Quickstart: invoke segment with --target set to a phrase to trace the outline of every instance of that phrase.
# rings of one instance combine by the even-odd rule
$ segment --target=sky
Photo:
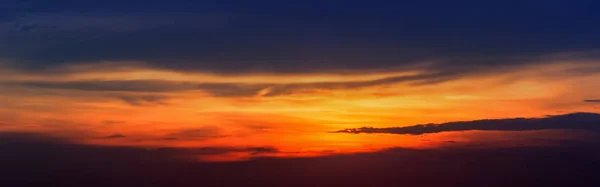
[[[600,33],[598,1],[411,1],[306,1],[178,0],[165,1],[101,0],[0,0],[0,147],[9,150],[46,148],[39,153],[86,157],[120,155],[127,159],[156,159],[203,162],[238,162],[245,168],[259,167],[255,162],[268,162],[265,171],[278,161],[255,161],[264,157],[284,159],[311,158],[307,162],[316,165],[328,159],[357,162],[370,158],[407,154],[418,162],[449,159],[491,154],[496,152],[476,152],[481,148],[496,148],[518,160],[558,150],[545,150],[546,146],[569,147],[574,142],[587,144],[599,141],[600,107]],[[289,167],[306,162],[294,160]],[[466,147],[478,149],[456,153]],[[541,152],[528,152],[544,146]],[[20,152],[14,152],[14,158],[21,158]],[[403,160],[395,157],[394,164]]]

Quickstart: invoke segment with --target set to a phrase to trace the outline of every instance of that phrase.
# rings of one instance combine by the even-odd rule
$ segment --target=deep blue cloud
[[[142,4],[138,1],[47,1],[31,0],[26,2],[14,4],[2,16],[8,25],[21,24],[21,31],[30,31],[35,28],[57,28],[42,32],[19,32],[3,33],[4,37],[0,37],[0,58],[10,60],[14,67],[32,71],[48,71],[58,66],[106,61],[142,61],[151,67],[182,71],[196,71],[231,74],[260,72],[283,73],[370,71],[403,67],[426,61],[437,61],[426,70],[464,73],[488,71],[535,62],[542,55],[562,52],[583,51],[600,47],[600,27],[595,23],[600,17],[593,7],[598,7],[598,1],[517,1],[488,2],[472,1],[455,2],[445,1],[416,1],[412,2],[396,1],[347,1],[341,2],[305,1],[294,3],[279,1],[146,1]],[[100,21],[92,22],[85,19],[104,20],[114,20],[114,26]],[[64,19],[42,19],[60,15]],[[56,20],[64,20],[59,25]]]

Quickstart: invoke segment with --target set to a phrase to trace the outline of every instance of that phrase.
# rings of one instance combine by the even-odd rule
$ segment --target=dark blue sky
[[[181,0],[167,1],[99,0],[80,1],[60,0],[52,1],[32,0],[14,1],[4,2],[0,9],[0,58],[15,68],[31,71],[47,71],[66,65],[96,63],[104,61],[140,61],[152,67],[181,71],[207,72],[228,74],[253,73],[361,72],[400,68],[424,62],[436,61],[425,70],[458,73],[480,72],[498,68],[519,66],[526,63],[534,63],[541,56],[567,52],[591,51],[600,45],[600,26],[596,23],[600,16],[597,10],[599,3],[594,1],[405,1],[227,1],[199,1]]]

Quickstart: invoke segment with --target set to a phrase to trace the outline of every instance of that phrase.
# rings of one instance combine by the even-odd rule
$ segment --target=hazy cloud
[[[167,92],[191,90],[196,89],[198,85],[186,82],[177,82],[157,80],[112,80],[110,81],[82,81],[60,82],[44,82],[40,81],[18,82],[12,82],[7,84],[21,85],[24,86],[44,88],[55,89],[69,89],[87,91],[122,91],[145,92]]]
[[[18,132],[0,132],[0,142],[8,143],[17,142],[35,142],[56,143],[65,143],[69,142],[66,139],[52,136],[50,135],[36,133]]]
[[[66,89],[86,91],[118,91],[141,92],[171,92],[197,90],[203,91],[214,96],[221,97],[240,97],[255,96],[261,93],[264,97],[286,95],[299,91],[328,90],[336,90],[355,89],[401,83],[406,83],[414,85],[423,85],[434,84],[460,78],[461,74],[447,73],[423,73],[423,74],[400,76],[395,76],[373,80],[359,81],[319,82],[305,83],[290,83],[284,84],[262,83],[202,83],[154,80],[123,80],[101,81],[82,81],[60,82],[27,81],[21,82],[9,82],[3,84],[52,89]],[[163,96],[123,96],[118,98],[132,105],[142,105],[146,103],[163,104],[167,98]]]
[[[153,95],[140,95],[138,96],[134,95],[130,95],[128,96],[118,96],[117,98],[131,105],[136,106],[147,106],[164,105],[168,105],[167,101],[169,98],[165,96]]]
[[[117,124],[121,124],[126,122],[125,121],[113,120],[105,120],[100,123],[104,124],[111,125]]]
[[[25,24],[25,25],[17,23],[18,24],[15,24],[13,28],[10,29],[11,31],[16,32],[27,32],[25,33],[32,32],[38,32],[51,31],[56,29],[58,28],[54,26],[35,24]]]
[[[127,136],[120,134],[114,134],[112,135],[108,135],[110,136],[101,137],[104,139],[115,139],[126,138]]]
[[[0,173],[4,178],[0,182],[3,186],[44,186],[44,184],[65,184],[77,186],[99,187],[110,186],[146,186],[150,187],[169,186],[264,186],[285,186],[296,187],[317,185],[334,186],[452,186],[458,184],[462,186],[489,186],[493,187],[510,186],[530,186],[534,184],[544,186],[577,184],[581,186],[597,186],[600,181],[589,177],[600,168],[600,164],[596,161],[600,155],[599,143],[571,142],[554,146],[505,148],[471,147],[435,149],[417,149],[393,148],[374,152],[299,158],[275,158],[263,157],[264,154],[277,153],[277,149],[270,147],[216,147],[194,148],[166,148],[150,149],[134,147],[123,147],[70,144],[66,143],[48,142],[38,134],[11,134],[8,142],[4,131],[0,136],[0,149],[4,153],[0,157],[1,168]],[[249,153],[253,159],[243,161],[219,163],[206,163],[196,159],[201,156],[215,156],[230,153]],[[468,176],[473,179],[465,180],[464,176]],[[32,137],[38,137],[37,141],[33,141]],[[440,174],[432,177],[432,172]]]
[[[226,135],[221,128],[216,127],[212,126],[205,126],[207,127],[203,127],[194,129],[187,129],[172,133],[166,135],[165,139],[176,140],[174,139],[182,140],[180,139],[197,140],[204,140],[208,139],[225,137]]]
[[[600,99],[591,99],[587,100],[584,100],[584,102],[593,103],[600,103]]]
[[[245,153],[249,153],[252,155],[258,155],[268,153],[275,153],[280,152],[276,148],[272,147],[211,147],[189,148],[176,148],[166,147],[164,148],[160,148],[153,151],[160,153],[183,153],[193,155],[218,155],[231,153],[238,152]]]

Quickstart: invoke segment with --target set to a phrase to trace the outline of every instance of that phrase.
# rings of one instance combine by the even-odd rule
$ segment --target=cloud
[[[56,29],[59,29],[55,26],[38,24],[22,24],[16,23],[18,24],[15,24],[11,31],[16,32],[22,32],[26,33],[37,32],[41,32],[56,31]]]
[[[104,124],[111,125],[117,124],[121,124],[126,122],[125,121],[115,120],[105,120],[100,123]]]
[[[205,127],[190,129],[182,130],[172,133],[166,135],[165,139],[174,140],[204,140],[208,139],[225,137],[226,135],[223,131],[223,129],[217,127],[211,126],[207,126]]]
[[[220,155],[239,152],[244,153],[249,153],[252,155],[258,155],[268,153],[276,153],[280,151],[273,147],[212,147],[190,148],[178,148],[166,147],[164,148],[160,148],[153,151],[160,153],[184,153],[194,155]]]
[[[330,73],[359,73],[413,68],[417,64],[431,62],[432,66],[420,67],[422,70],[467,75],[475,73],[488,73],[540,63],[540,56],[564,52],[593,50],[600,39],[594,35],[600,30],[586,21],[600,16],[583,4],[563,6],[535,7],[526,4],[515,6],[502,5],[486,6],[469,3],[463,4],[434,3],[435,5],[419,3],[404,4],[374,3],[368,5],[349,3],[334,5],[311,1],[292,7],[280,3],[268,2],[269,6],[264,6],[259,3],[236,2],[231,4],[215,3],[197,3],[183,0],[168,4],[152,2],[141,5],[132,1],[84,4],[70,2],[65,4],[36,1],[22,5],[16,4],[2,14],[14,23],[57,26],[60,30],[49,33],[30,33],[0,38],[0,58],[13,60],[12,67],[25,71],[49,72],[57,68],[77,64],[91,64],[109,61],[138,61],[152,68],[188,72],[205,72],[231,75],[264,73],[281,74]],[[556,15],[560,11],[577,12],[569,15]],[[564,21],[548,22],[547,16]],[[533,9],[542,11],[535,14],[529,12]],[[498,11],[508,7],[512,12]],[[23,13],[16,10],[27,10]]]
[[[65,143],[69,142],[66,139],[49,135],[45,134],[34,133],[22,132],[9,132],[4,131],[0,132],[0,142],[7,143],[17,142],[20,143],[40,142],[51,143]]]
[[[13,82],[8,84],[27,86],[32,87],[56,89],[69,89],[87,91],[122,91],[145,92],[169,92],[191,90],[196,89],[198,85],[186,82],[177,82],[157,80],[112,80],[108,81],[82,81],[60,82],[43,82],[39,81],[21,82]]]
[[[123,101],[128,104],[132,105],[133,106],[147,106],[164,105],[168,105],[167,101],[169,98],[165,96],[153,95],[141,95],[137,96],[133,95],[129,95],[127,96],[118,96],[117,98]]]
[[[55,137],[40,133],[12,132],[0,132],[0,148],[11,149],[21,145],[23,149],[36,152],[44,152],[49,151],[56,155],[69,154],[78,155],[82,154],[93,157],[101,157],[102,155],[91,156],[96,153],[105,153],[107,157],[117,157],[120,155],[132,158],[139,156],[149,159],[153,157],[159,157],[165,161],[171,161],[178,158],[192,158],[196,156],[205,156],[224,155],[232,153],[247,153],[252,156],[259,156],[265,154],[279,152],[277,148],[265,146],[243,146],[239,147],[233,146],[227,146],[221,147],[217,146],[199,147],[172,147],[144,148],[130,147],[108,146],[92,145],[76,144],[64,138]],[[115,134],[101,138],[108,139],[117,139],[127,137],[121,134]],[[28,155],[30,157],[36,155]]]
[[[444,132],[477,130],[490,131],[524,131],[533,130],[556,129],[585,130],[596,132],[600,132],[600,114],[590,113],[572,113],[572,114],[544,117],[546,118],[524,118],[502,119],[493,119],[469,121],[453,122],[438,124],[427,124],[403,127],[380,128],[366,127],[334,131],[334,133],[378,133],[401,134],[418,135],[423,134]]]
[[[593,103],[599,103],[600,101],[600,99],[590,99],[588,100],[584,100],[584,102]]]
[[[292,93],[295,91],[318,90],[338,90],[355,89],[401,83],[407,83],[415,85],[427,85],[442,82],[441,79],[448,80],[456,79],[461,76],[457,74],[447,73],[423,73],[423,74],[400,76],[395,76],[373,80],[363,81],[330,82],[297,83],[275,85],[268,87],[268,90],[261,96],[273,96],[284,95]]]
[[[319,82],[278,84],[268,83],[203,83],[172,81],[158,80],[122,80],[100,81],[81,81],[59,82],[30,81],[14,82],[5,82],[4,84],[39,88],[54,89],[63,89],[87,91],[116,91],[139,92],[173,92],[199,90],[218,97],[244,97],[260,95],[265,97],[286,95],[301,91],[328,90],[340,90],[355,89],[401,83],[407,83],[413,85],[429,85],[460,78],[461,74],[447,73],[424,73],[415,75],[395,76],[372,80],[358,81]],[[161,96],[123,96],[118,98],[132,105],[138,105],[146,103],[162,104],[168,98]]]
[[[465,147],[461,148],[421,149],[392,148],[373,152],[298,158],[273,158],[256,155],[255,159],[234,162],[216,163],[200,162],[182,158],[198,155],[216,155],[240,151],[270,153],[277,150],[269,147],[220,147],[198,148],[166,148],[150,149],[134,147],[116,147],[45,142],[44,140],[23,142],[18,140],[29,139],[13,135],[11,142],[0,141],[0,149],[3,153],[0,159],[2,180],[0,184],[4,186],[42,186],[46,184],[66,184],[76,186],[98,187],[109,186],[146,186],[150,187],[169,186],[274,186],[286,186],[295,187],[320,185],[329,186],[452,186],[458,184],[462,186],[530,186],[534,184],[544,186],[577,184],[581,186],[597,186],[600,182],[589,177],[600,168],[597,160],[600,155],[599,142],[591,143],[574,142],[553,146],[507,148]],[[37,134],[21,135],[27,137],[44,135]],[[6,133],[0,133],[0,137],[6,137]],[[467,181],[463,176],[470,176]]]
[[[126,138],[127,136],[120,134],[114,134],[112,135],[108,135],[110,136],[101,137],[104,139],[115,139]]]
[[[219,97],[243,97],[254,96],[258,94],[262,90],[272,86],[272,84],[249,84],[227,83],[198,83],[196,89],[206,92],[211,95]]]

